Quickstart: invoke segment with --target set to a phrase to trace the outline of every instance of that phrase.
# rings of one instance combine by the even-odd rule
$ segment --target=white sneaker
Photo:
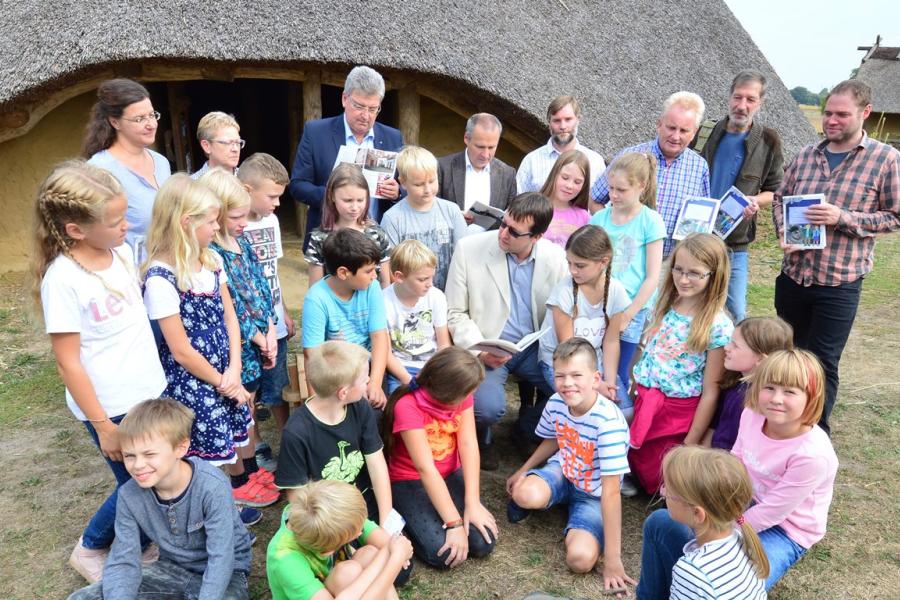
[[[78,543],[72,552],[69,558],[69,564],[90,583],[94,583],[99,582],[102,578],[103,569],[109,554],[109,549],[99,549],[101,550],[88,549],[83,546],[82,538],[79,538]]]
[[[620,492],[621,496],[630,498],[636,496],[639,492],[634,480],[630,474],[625,474],[620,484]]]

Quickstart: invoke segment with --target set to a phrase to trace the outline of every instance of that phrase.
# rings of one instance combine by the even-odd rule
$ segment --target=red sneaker
[[[256,481],[263,485],[272,489],[277,489],[274,485],[275,475],[262,467],[259,467],[257,471],[249,475],[251,481]]]
[[[272,505],[278,501],[280,494],[279,492],[266,487],[254,480],[251,480],[242,486],[233,490],[233,497],[235,502],[247,506],[260,508]]]

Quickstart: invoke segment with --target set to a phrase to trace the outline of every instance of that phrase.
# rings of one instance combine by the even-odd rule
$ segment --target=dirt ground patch
[[[28,316],[21,275],[0,275],[0,520],[0,599],[63,598],[84,583],[66,564],[68,555],[90,515],[110,491],[114,480],[82,427],[68,413],[46,340],[36,322]],[[861,308],[842,363],[841,392],[833,419],[834,439],[840,465],[827,535],[783,580],[770,595],[774,600],[895,598],[900,585],[900,387],[895,367],[900,351],[900,300],[896,283],[900,278],[900,235],[880,239],[876,271],[865,283]],[[456,600],[462,598],[517,599],[536,589],[583,598],[600,597],[600,577],[568,574],[563,562],[562,530],[565,516],[561,510],[534,516],[515,527],[506,523],[504,480],[521,462],[507,435],[518,404],[510,399],[510,415],[501,425],[498,440],[502,457],[500,471],[482,474],[483,500],[501,524],[501,538],[495,552],[485,560],[472,560],[450,573],[440,573],[418,565],[410,584],[401,592],[405,599]],[[770,314],[772,310],[772,284],[779,265],[777,254],[768,249],[766,228],[752,253],[750,314]],[[623,558],[629,574],[638,577],[642,520],[651,509],[648,497],[623,501]],[[263,562],[266,544],[277,526],[280,505],[266,510],[264,520],[253,529],[260,538],[254,550],[251,598],[269,599]],[[297,314],[306,284],[298,240],[288,237],[283,272],[287,305]],[[264,423],[264,436],[274,442],[271,421]]]

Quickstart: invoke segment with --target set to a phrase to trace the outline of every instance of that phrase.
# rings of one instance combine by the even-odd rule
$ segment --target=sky
[[[855,50],[859,46],[873,46],[877,35],[882,35],[882,46],[900,46],[900,0],[724,0],[768,60],[788,88],[803,86],[816,93],[825,88],[829,88],[850,76],[851,70],[858,67],[865,52]]]

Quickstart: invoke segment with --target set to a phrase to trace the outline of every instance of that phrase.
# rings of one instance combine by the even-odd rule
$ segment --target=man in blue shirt
[[[711,195],[719,199],[734,185],[752,201],[745,211],[745,218],[725,240],[731,260],[731,273],[726,306],[736,323],[744,319],[746,312],[746,296],[748,276],[748,247],[755,237],[756,213],[761,206],[772,204],[773,194],[783,179],[783,164],[782,143],[777,132],[757,122],[754,118],[763,103],[767,80],[760,72],[748,70],[739,73],[732,81],[728,116],[716,124],[704,144],[701,137],[693,146],[708,163],[711,175]]]
[[[697,94],[683,91],[672,94],[664,103],[662,113],[657,123],[658,134],[656,139],[622,150],[619,155],[630,152],[644,152],[653,154],[658,162],[657,179],[658,190],[657,201],[657,210],[663,218],[667,232],[663,250],[664,257],[668,256],[676,244],[671,238],[682,205],[688,197],[709,197],[709,171],[706,161],[688,147],[698,130],[703,119],[705,104]],[[609,187],[605,172],[597,180],[591,188],[591,197],[594,202],[592,208],[595,212],[609,201]]]
[[[385,92],[384,80],[379,73],[367,66],[357,66],[348,74],[342,95],[343,114],[333,117],[305,122],[292,170],[289,190],[294,200],[309,206],[304,243],[304,250],[308,244],[310,232],[320,225],[326,183],[333,169],[341,146],[368,148],[398,152],[403,146],[402,134],[399,130],[376,122]],[[393,177],[379,183],[376,197],[370,203],[370,216],[377,221],[400,195],[399,183]]]

